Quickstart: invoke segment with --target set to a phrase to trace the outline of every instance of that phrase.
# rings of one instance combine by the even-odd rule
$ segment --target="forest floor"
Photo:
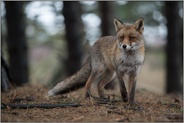
[[[119,101],[120,99],[118,95],[114,95],[109,93],[108,96],[111,101],[106,103],[102,103],[102,102],[92,98],[90,99],[84,99],[83,94],[84,89],[79,89],[78,91],[72,92],[68,94],[51,97],[47,97],[48,88],[41,85],[32,85],[28,84],[24,86],[14,89],[7,92],[1,92],[1,122],[65,122],[91,122],[89,121],[98,122],[107,122],[105,121],[114,122],[118,121],[121,122],[156,122],[154,121],[160,122],[164,122],[162,121],[169,122],[183,122],[183,102],[182,95],[178,96],[174,95],[161,95],[155,94],[146,90],[136,90],[135,100],[141,108],[133,109],[128,107],[126,103]],[[27,105],[30,104],[34,105],[39,104],[63,104],[67,107],[59,107],[47,109],[48,108],[27,108],[23,109],[19,108],[11,108],[10,104],[23,104]],[[67,106],[69,104],[75,105],[77,106]]]

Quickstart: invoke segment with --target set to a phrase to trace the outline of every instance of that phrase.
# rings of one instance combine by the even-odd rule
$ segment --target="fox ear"
[[[144,19],[142,17],[140,18],[136,21],[134,25],[135,25],[135,28],[138,32],[142,34],[144,30]]]
[[[115,18],[114,17],[114,21],[113,21],[115,28],[116,33],[117,32],[121,29],[122,29],[123,25],[123,23],[119,20]]]

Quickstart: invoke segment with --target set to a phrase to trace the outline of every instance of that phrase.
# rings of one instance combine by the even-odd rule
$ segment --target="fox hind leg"
[[[115,78],[116,74],[114,71],[111,71],[107,70],[104,74],[104,75],[102,79],[98,84],[98,93],[100,97],[101,98],[105,98],[104,93],[104,89],[105,85],[109,83],[110,82]]]
[[[96,71],[92,71],[91,74],[88,79],[85,86],[85,98],[87,98],[91,96],[91,84],[96,81],[100,78],[102,78],[104,72],[103,69],[99,70],[99,69]]]
[[[85,86],[85,98],[87,98],[91,96],[91,92],[90,88],[91,84],[94,80],[94,76],[96,76],[91,74],[88,79]]]

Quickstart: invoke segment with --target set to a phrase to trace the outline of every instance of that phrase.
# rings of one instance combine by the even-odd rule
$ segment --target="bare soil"
[[[111,101],[102,103],[102,102],[92,98],[88,99],[84,99],[83,95],[83,89],[67,94],[50,97],[47,96],[48,88],[41,85],[34,85],[26,84],[28,85],[11,90],[7,92],[1,92],[1,122],[52,122],[91,122],[89,121],[98,122],[96,121],[104,122],[108,121],[109,122],[117,122],[115,121],[124,122],[160,122],[164,121],[169,122],[173,121],[176,122],[183,122],[183,104],[182,95],[160,95],[144,90],[136,90],[135,99],[140,108],[132,108],[122,101],[117,93],[116,95],[110,93],[106,95],[109,97]],[[21,108],[14,109],[6,105],[7,103],[18,104],[77,104],[81,105],[77,107],[59,107],[47,109],[45,108],[33,108],[19,109]]]

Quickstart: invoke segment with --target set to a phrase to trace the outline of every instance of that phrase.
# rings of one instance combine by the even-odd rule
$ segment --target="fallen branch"
[[[82,105],[79,104],[4,104],[7,105],[2,107],[1,105],[1,109],[3,109],[9,107],[13,109],[17,109],[18,108],[22,109],[35,108],[46,108],[47,109],[61,107],[59,108],[68,107],[77,107]]]
[[[34,98],[32,97],[27,97],[25,98],[16,98],[12,100],[13,104],[15,102],[28,101],[34,101]]]

